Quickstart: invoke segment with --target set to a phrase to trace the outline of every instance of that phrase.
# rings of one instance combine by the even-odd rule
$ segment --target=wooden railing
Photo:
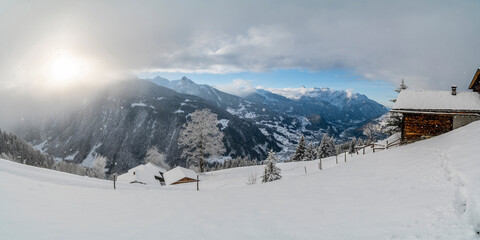
[[[361,146],[355,146],[355,148],[357,155],[359,154],[359,150],[362,150],[363,154],[365,154],[365,148],[370,147],[372,148],[373,153],[375,153],[375,150],[382,150],[390,148],[390,147],[400,145],[401,142],[400,139],[398,139],[390,143],[387,140],[385,144],[380,144],[374,143]]]

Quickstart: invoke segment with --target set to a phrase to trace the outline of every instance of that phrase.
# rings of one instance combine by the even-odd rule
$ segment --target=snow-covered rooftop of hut
[[[158,180],[154,178],[156,177],[154,176],[161,176],[160,172],[165,174],[166,170],[151,163],[146,163],[148,164],[138,166],[129,170],[128,171],[128,172],[119,176],[118,179],[119,182],[126,182],[130,183],[135,182],[146,184],[160,184]]]
[[[452,95],[451,91],[416,90],[402,90],[400,93],[392,109],[393,110],[432,110],[436,111],[443,110],[453,110],[457,111],[462,110],[472,112],[480,112],[480,94],[476,92],[459,92],[455,95]]]
[[[184,178],[197,179],[197,174],[192,170],[181,167],[180,168],[179,166],[165,173],[164,174],[165,182],[168,186],[169,185],[178,181]]]

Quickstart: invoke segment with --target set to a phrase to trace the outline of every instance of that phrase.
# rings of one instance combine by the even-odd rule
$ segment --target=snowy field
[[[254,173],[261,175],[263,166],[246,167],[217,171],[201,176],[200,191],[196,191],[196,183],[169,187],[134,185],[119,183],[116,190],[112,189],[112,182],[73,175],[19,164],[0,159],[0,239],[370,239],[479,239],[480,219],[480,121],[441,136],[408,145],[369,154],[348,156],[346,164],[342,155],[337,166],[334,158],[324,159],[324,170],[318,170],[318,161],[277,164],[282,168],[283,179],[272,183],[247,185],[247,176]]]

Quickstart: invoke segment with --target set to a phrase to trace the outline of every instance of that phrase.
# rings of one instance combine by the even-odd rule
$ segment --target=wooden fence
[[[373,153],[375,153],[375,150],[382,150],[387,149],[393,146],[400,145],[401,142],[400,139],[398,139],[390,143],[387,140],[385,144],[378,144],[374,143],[361,146],[355,146],[355,149],[358,156],[360,150],[362,150],[363,154],[365,154],[365,148],[369,148],[368,147],[372,148]]]

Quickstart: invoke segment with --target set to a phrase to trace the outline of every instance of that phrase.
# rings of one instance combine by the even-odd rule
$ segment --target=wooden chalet
[[[469,87],[472,91],[456,92],[456,86],[452,86],[451,91],[414,90],[405,90],[401,91],[391,111],[403,114],[401,130],[401,137],[403,142],[411,142],[442,134],[480,119],[480,69],[478,69],[475,74]]]
[[[197,182],[197,174],[192,170],[181,167],[177,167],[169,171],[164,174],[166,184],[169,185],[173,185],[180,184],[184,183]]]

